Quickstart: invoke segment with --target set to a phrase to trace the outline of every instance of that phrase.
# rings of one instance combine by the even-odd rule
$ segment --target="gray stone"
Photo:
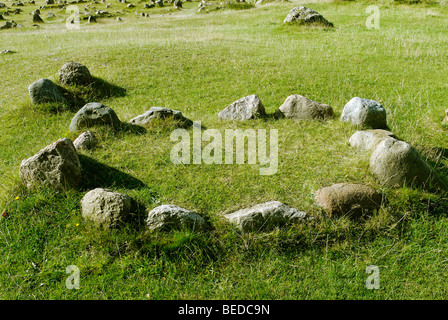
[[[156,0],[155,3],[157,6],[162,7],[164,6],[164,4],[163,0]]]
[[[174,8],[182,8],[182,1],[180,0],[175,0],[173,3]]]
[[[218,116],[220,120],[246,120],[265,117],[266,115],[264,107],[257,95],[251,95],[240,99],[234,102],[230,105],[221,111]]]
[[[5,20],[2,14],[0,14],[0,20]]]
[[[130,120],[129,123],[134,125],[147,126],[155,119],[169,119],[177,121],[180,127],[187,127],[193,125],[193,122],[185,117],[183,115],[180,111],[174,110],[168,108],[156,107],[151,107],[149,111]]]
[[[318,24],[330,27],[333,27],[333,24],[328,21],[320,14],[314,10],[303,6],[292,8],[289,13],[286,17],[283,22],[286,23],[290,23],[294,22],[307,25],[314,24]]]
[[[67,101],[58,88],[51,80],[47,79],[40,79],[30,85],[28,89],[31,101],[34,104],[52,103],[56,103],[67,104]]]
[[[155,208],[149,212],[146,221],[148,229],[154,231],[161,231],[180,230],[184,229],[195,230],[203,229],[206,225],[205,219],[196,213],[180,207],[176,205],[162,205]]]
[[[237,226],[242,232],[261,231],[269,230],[275,227],[279,227],[289,223],[293,223],[298,221],[303,220],[307,217],[306,213],[290,207],[278,201],[272,201],[260,204],[259,204],[252,207],[243,209],[223,216],[229,220],[229,221]]]
[[[365,151],[373,151],[379,143],[383,140],[387,138],[393,138],[397,139],[392,132],[380,129],[373,129],[371,130],[364,130],[355,132],[350,138],[349,142],[351,146]]]
[[[428,165],[421,157],[417,150],[407,143],[391,138],[387,138],[380,142],[373,152],[370,158],[370,168],[373,174],[382,185],[389,187],[399,187],[408,186],[421,187],[430,189],[431,187],[446,189],[446,185]]]
[[[374,129],[387,129],[386,115],[386,111],[384,107],[379,103],[377,101],[355,97],[350,100],[345,106],[342,112],[340,120],[353,123],[355,125],[363,127],[368,127]]]
[[[78,156],[71,140],[65,138],[57,141],[46,147],[33,156],[22,161],[19,172],[19,176],[28,189],[33,189],[39,187],[47,187],[55,189],[65,189],[77,187],[82,181],[81,165]]]
[[[344,216],[353,217],[360,217],[364,214],[379,209],[382,202],[382,195],[373,188],[363,184],[358,184],[340,183],[325,187],[316,191],[315,198],[317,204],[322,207],[326,214],[330,217],[340,217]]]
[[[86,193],[81,202],[81,209],[82,217],[93,222],[97,227],[112,228],[122,225],[131,213],[132,200],[128,195],[101,188],[97,188]]]
[[[0,8],[4,8],[7,6],[3,3],[0,3]]]
[[[288,97],[275,113],[276,117],[282,117],[291,118],[297,120],[322,119],[328,119],[334,117],[334,113],[332,107],[326,104],[320,103],[309,99],[303,96],[295,94]]]
[[[32,21],[35,23],[42,23],[44,22],[39,15],[40,14],[34,13],[33,16]]]
[[[121,123],[118,117],[114,111],[110,108],[100,103],[93,102],[87,104],[78,111],[75,115],[72,120],[69,128],[71,132],[75,132],[80,130],[84,128],[88,128],[97,125],[103,125],[110,126],[115,129],[119,129],[121,127]]]
[[[98,139],[96,135],[92,132],[88,131],[81,134],[74,140],[73,144],[77,151],[78,150],[90,150],[95,148],[98,144]]]
[[[59,76],[59,83],[65,85],[79,85],[83,86],[91,84],[94,80],[90,73],[90,72],[86,66],[80,63],[76,62],[67,62],[60,68],[58,72]]]

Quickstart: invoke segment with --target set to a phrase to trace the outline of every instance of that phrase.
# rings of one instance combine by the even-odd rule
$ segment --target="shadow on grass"
[[[131,189],[140,189],[147,186],[142,181],[130,175],[119,170],[99,162],[85,155],[79,154],[79,159],[82,167],[83,175],[83,182],[80,189],[85,191],[100,187],[105,188],[109,188],[113,187]]]

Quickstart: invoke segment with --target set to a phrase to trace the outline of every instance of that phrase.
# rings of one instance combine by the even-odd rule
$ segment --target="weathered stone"
[[[333,27],[333,24],[325,19],[323,16],[314,10],[306,7],[301,6],[291,9],[289,13],[283,22],[286,23],[290,23],[294,22],[307,25],[314,24],[319,24],[324,26]]]
[[[65,138],[57,141],[46,147],[33,156],[22,161],[19,172],[19,176],[28,189],[33,189],[37,187],[48,187],[56,189],[66,189],[72,187],[77,187],[82,181],[81,165],[77,154],[72,142],[69,139]]]
[[[260,204],[259,204],[252,207],[243,209],[223,216],[229,220],[229,221],[237,226],[242,232],[261,231],[270,230],[275,227],[279,227],[289,223],[297,222],[306,218],[307,214],[306,213],[290,207],[278,201],[272,201]]]
[[[276,117],[283,117],[290,118],[298,120],[319,119],[328,119],[334,117],[334,113],[332,107],[326,104],[320,103],[309,99],[303,96],[295,94],[288,97],[275,113]]]
[[[90,150],[95,148],[98,144],[98,139],[94,133],[90,131],[88,131],[81,134],[75,139],[73,143],[76,150]]]
[[[47,79],[40,79],[30,85],[28,89],[31,101],[34,104],[52,103],[56,103],[67,104],[67,101],[58,88],[51,80]]]
[[[151,107],[149,111],[130,120],[129,123],[134,125],[147,126],[155,119],[164,119],[162,120],[168,119],[172,120],[177,121],[180,127],[188,127],[193,125],[193,122],[185,117],[183,115],[180,111],[174,110],[168,108],[156,107]]]
[[[73,118],[70,125],[69,129],[72,133],[80,130],[84,128],[88,128],[97,125],[103,125],[110,126],[115,129],[119,129],[121,127],[121,123],[118,117],[114,111],[110,108],[100,103],[93,102],[87,104],[78,111]]]
[[[81,211],[83,218],[92,221],[97,227],[112,228],[117,227],[123,224],[131,212],[132,200],[128,195],[101,188],[97,188],[86,193],[81,202]]]
[[[355,125],[363,127],[368,127],[374,129],[387,129],[386,115],[386,111],[384,107],[379,103],[377,101],[355,97],[350,100],[345,106],[342,112],[340,120],[353,123]]]
[[[164,6],[164,4],[163,0],[156,0],[155,3],[157,6],[162,7]]]
[[[180,207],[176,205],[162,205],[155,208],[149,212],[146,221],[148,229],[155,231],[161,231],[180,230],[184,229],[195,230],[203,229],[206,225],[205,219],[196,213]]]
[[[59,76],[59,83],[65,85],[87,85],[91,84],[94,80],[86,66],[80,63],[76,62],[67,62],[60,68],[58,72]]]
[[[240,99],[234,102],[230,105],[221,111],[218,116],[220,120],[246,120],[265,117],[266,115],[264,107],[257,95],[251,95]]]
[[[35,23],[42,23],[44,22],[39,15],[40,14],[34,13],[33,16],[32,21]]]
[[[368,212],[371,212],[380,208],[382,201],[382,195],[373,188],[366,185],[360,184],[339,183],[331,186],[322,188],[316,191],[315,198],[317,204],[322,207],[326,214],[331,217],[340,217],[344,216],[355,217],[359,217]]]
[[[182,8],[182,1],[180,0],[175,0],[173,3],[174,8]]]
[[[439,188],[446,189],[446,185],[428,165],[421,157],[417,150],[407,143],[391,138],[387,138],[380,142],[373,152],[370,158],[370,168],[373,174],[379,181],[383,185],[389,187],[396,187],[411,186],[427,188],[432,186]]]
[[[369,151],[373,151],[380,142],[387,138],[393,138],[397,139],[392,132],[380,129],[374,129],[372,130],[364,130],[355,132],[350,138],[349,142],[351,146],[362,150]]]

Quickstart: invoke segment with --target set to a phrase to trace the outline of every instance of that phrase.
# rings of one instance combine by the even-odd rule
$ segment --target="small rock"
[[[80,85],[82,86],[91,84],[94,80],[86,66],[80,63],[76,62],[67,62],[60,68],[58,72],[59,76],[59,83],[65,85]]]
[[[274,227],[278,227],[290,223],[305,219],[308,215],[306,213],[290,207],[278,201],[271,201],[265,203],[259,204],[252,207],[243,209],[223,216],[229,220],[229,221],[237,226],[242,232],[258,231],[269,230]]]
[[[316,203],[323,208],[326,214],[331,217],[337,217],[346,216],[359,217],[363,215],[364,213],[379,209],[382,202],[382,195],[373,188],[366,185],[360,184],[339,183],[334,185],[317,190],[315,196]]]
[[[341,117],[341,121],[345,121],[353,123],[355,125],[365,127],[369,127],[373,129],[387,129],[386,115],[386,111],[384,107],[379,103],[377,101],[355,97],[350,100],[345,106],[342,112]]]
[[[445,184],[421,157],[417,150],[407,143],[391,138],[386,138],[379,143],[371,155],[369,165],[372,172],[382,185],[389,187],[397,187],[410,186],[427,188],[433,186],[437,188],[446,189],[447,187]]]
[[[89,16],[87,22],[88,23],[96,23],[97,21],[95,17],[96,16]]]
[[[94,149],[97,145],[98,143],[98,139],[96,135],[92,132],[90,130],[79,135],[77,139],[74,140],[73,144],[77,151],[78,150],[90,150]]]
[[[127,6],[127,8],[134,8],[135,6],[131,3],[130,2]]]
[[[295,22],[308,25],[313,24],[318,24],[329,27],[333,27],[333,24],[328,21],[320,14],[314,10],[303,6],[292,8],[289,13],[283,22],[286,23],[290,23]]]
[[[289,96],[280,108],[275,113],[276,117],[282,117],[291,118],[296,120],[319,119],[328,119],[334,117],[334,113],[332,107],[326,104],[320,103],[309,99],[303,96],[297,94]]]
[[[154,231],[161,231],[180,230],[185,229],[194,230],[203,229],[206,225],[205,219],[196,213],[180,207],[176,205],[162,205],[155,208],[148,213],[148,216],[146,221],[148,229]]]
[[[180,0],[175,0],[173,3],[174,8],[182,8],[182,1]]]
[[[180,127],[188,127],[193,125],[192,121],[185,117],[183,115],[180,111],[174,110],[167,108],[155,107],[151,107],[149,111],[130,120],[129,123],[135,125],[146,126],[150,124],[154,119],[169,119],[177,121]]]
[[[67,101],[61,93],[58,88],[51,80],[47,79],[40,79],[30,85],[28,89],[31,101],[33,104],[54,103],[61,103],[66,105]]]
[[[101,188],[97,188],[85,194],[81,201],[81,209],[82,217],[93,222],[97,227],[112,228],[120,226],[131,213],[132,200],[128,195]]]
[[[69,130],[72,132],[74,132],[97,125],[103,125],[110,126],[115,129],[119,129],[121,127],[121,123],[116,114],[112,109],[100,103],[93,102],[87,104],[78,111],[73,118],[70,125]]]
[[[34,13],[33,16],[33,22],[36,23],[42,23],[44,22],[39,15],[40,14]]]
[[[350,137],[349,142],[351,146],[362,150],[369,151],[373,151],[379,143],[383,140],[387,138],[393,138],[397,139],[392,132],[380,129],[372,129],[374,130],[369,130],[357,131]]]
[[[251,95],[240,99],[234,102],[230,105],[221,111],[218,116],[220,120],[246,120],[265,117],[266,115],[264,107],[257,95]]]
[[[78,156],[71,140],[65,138],[57,141],[46,147],[30,158],[23,160],[20,166],[19,176],[28,189],[33,189],[40,186],[58,189],[64,189],[77,187],[81,183],[82,179],[81,165]]]
[[[163,7],[164,5],[164,4],[163,0],[156,0],[155,3],[157,5],[160,7]]]
[[[0,20],[5,20],[2,14],[0,14]]]

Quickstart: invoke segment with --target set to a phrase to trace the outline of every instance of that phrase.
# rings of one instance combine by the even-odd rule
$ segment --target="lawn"
[[[0,50],[11,49],[14,53],[0,55],[0,211],[5,213],[0,222],[0,299],[447,299],[448,259],[448,195],[407,188],[391,189],[381,187],[368,169],[369,155],[352,148],[347,141],[357,128],[338,120],[345,104],[355,96],[381,101],[386,109],[388,125],[394,134],[415,147],[430,164],[448,177],[448,126],[442,123],[446,102],[448,62],[448,8],[444,3],[400,4],[389,1],[312,1],[264,2],[246,10],[223,9],[208,13],[197,13],[198,2],[185,2],[181,11],[171,7],[143,9],[143,2],[134,2],[135,9],[111,0],[112,6],[106,10],[107,2],[89,5],[114,14],[91,25],[81,20],[80,29],[66,29],[65,21],[70,14],[55,6],[40,11],[45,23],[33,28],[29,13],[38,7],[25,2],[22,14],[9,16],[24,27],[0,30]],[[279,166],[275,175],[259,175],[259,164],[202,164],[174,165],[170,158],[172,127],[155,127],[143,134],[130,131],[116,132],[100,127],[92,129],[101,137],[99,149],[81,153],[81,162],[93,172],[110,172],[98,184],[62,193],[50,190],[28,191],[19,180],[20,162],[61,137],[76,138],[77,134],[68,130],[74,110],[53,111],[30,104],[27,87],[41,77],[57,81],[59,67],[71,60],[86,65],[94,76],[127,92],[91,97],[113,109],[124,123],[155,106],[177,109],[190,119],[221,132],[233,128],[278,130]],[[203,232],[178,231],[167,233],[147,233],[143,223],[110,230],[97,229],[81,217],[79,199],[96,185],[128,194],[149,210],[162,204],[175,204],[201,214],[209,220],[213,228]],[[218,120],[218,112],[237,99],[256,93],[271,116],[290,94],[299,94],[333,107],[336,116],[333,120],[297,122],[290,119],[268,119],[239,122]],[[339,182],[364,183],[382,191],[387,201],[377,213],[360,220],[326,217],[313,199],[317,189]],[[274,199],[311,214],[316,219],[267,232],[241,233],[225,221],[222,214]],[[334,24],[334,29],[282,24],[290,9],[299,5],[313,8]],[[380,289],[366,289],[366,266],[377,265],[380,271]],[[80,289],[66,289],[66,267],[74,264],[80,271]],[[373,4],[380,8],[380,29],[366,28],[366,8]],[[146,18],[134,14],[136,10],[150,15]],[[55,18],[47,18],[47,12],[54,12]],[[80,12],[86,3],[79,3]]]

